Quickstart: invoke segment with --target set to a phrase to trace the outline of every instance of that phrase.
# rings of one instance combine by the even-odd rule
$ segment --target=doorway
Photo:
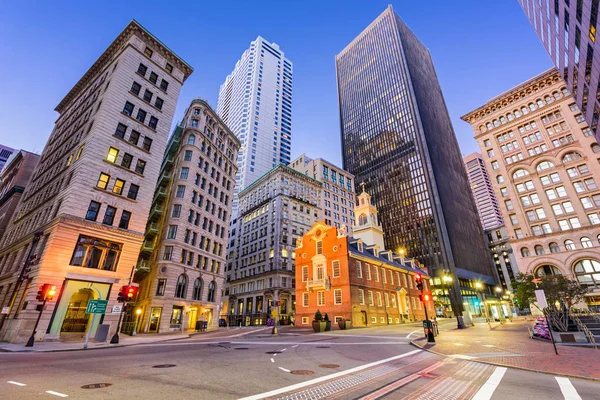
[[[196,325],[196,321],[198,320],[198,312],[197,308],[194,307],[189,309],[188,316],[188,320],[187,329],[195,329]]]
[[[85,333],[87,329],[90,318],[90,314],[86,314],[86,310],[88,301],[94,299],[93,291],[90,289],[80,289],[71,296],[65,316],[61,328],[61,333]]]
[[[154,333],[158,333],[159,329],[159,327],[162,311],[162,307],[152,307],[151,310],[150,322],[149,325],[148,332]]]

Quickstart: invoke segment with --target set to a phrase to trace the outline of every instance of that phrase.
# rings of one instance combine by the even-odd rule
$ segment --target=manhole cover
[[[330,348],[330,346],[316,346],[316,348]]]
[[[340,366],[341,365],[333,364],[323,364],[318,366],[321,368],[339,368]]]
[[[247,350],[250,348],[244,347],[240,347],[238,348],[234,348],[234,350]]]
[[[283,352],[279,351],[268,351],[270,352],[266,352],[266,354],[280,354]]]
[[[82,389],[96,389],[103,388],[107,387],[112,386],[112,383],[95,383],[93,384],[89,384],[81,386]]]
[[[306,370],[293,370],[289,373],[297,375],[309,375],[314,374],[314,371]]]
[[[161,364],[159,365],[155,365],[151,368],[169,368],[177,366],[174,364]]]

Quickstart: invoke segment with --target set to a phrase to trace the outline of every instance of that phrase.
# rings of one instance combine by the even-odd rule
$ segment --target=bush
[[[317,310],[314,317],[314,321],[321,322],[323,321],[323,316],[319,309]]]
[[[324,320],[326,322],[330,322],[330,320],[327,313],[325,313]]]

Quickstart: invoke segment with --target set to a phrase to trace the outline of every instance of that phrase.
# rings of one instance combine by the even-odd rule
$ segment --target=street
[[[600,390],[600,383],[572,378],[564,378],[470,361],[457,354],[448,358],[415,348],[409,340],[423,334],[417,324],[332,332],[316,335],[304,330],[291,328],[272,338],[269,330],[221,330],[180,340],[118,348],[78,351],[34,353],[0,353],[0,389],[5,399],[23,399],[62,397],[97,399],[134,396],[138,398],[260,399],[264,398],[283,399],[380,399],[515,399],[596,399]],[[453,326],[453,320],[448,320],[441,328]]]

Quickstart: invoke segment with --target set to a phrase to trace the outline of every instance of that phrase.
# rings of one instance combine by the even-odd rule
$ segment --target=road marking
[[[49,390],[50,391],[46,391],[46,393],[54,395],[60,397],[68,397],[68,395],[61,393]]]
[[[277,367],[280,369],[284,371],[285,372],[289,373],[291,371],[282,367]]]
[[[502,367],[496,367],[495,371],[491,375],[486,382],[479,390],[471,400],[489,400],[492,396],[495,390],[499,384],[505,373],[508,368]]]
[[[411,337],[410,336],[414,334],[415,333],[422,331],[420,330],[416,330],[410,333],[406,336],[407,339]]]
[[[581,398],[576,390],[568,378],[560,377],[554,377],[558,383],[565,400],[581,400]]]
[[[368,335],[346,334],[329,334],[319,333],[318,336],[328,336],[344,338],[368,338],[387,339],[391,339],[402,340],[406,338],[404,338],[400,336],[384,336]],[[421,330],[417,330],[411,333],[411,334],[415,332],[422,332]]]
[[[287,349],[288,348],[285,348],[279,351],[283,352],[287,350]]]
[[[12,381],[7,381],[7,383],[19,386],[26,386],[26,384],[18,382]]]
[[[270,358],[271,362],[273,363],[276,361],[272,358]]]
[[[454,343],[455,346],[463,346],[463,344],[459,343]]]
[[[245,397],[238,400],[258,400],[274,396],[283,393],[299,389],[319,383],[332,379],[357,372],[375,366],[417,354],[423,351],[418,349],[392,357],[356,367],[329,375],[324,376],[307,381],[259,394]]]
[[[411,346],[408,342],[397,341],[365,342],[359,342],[339,343],[334,341],[330,342],[325,341],[305,342],[274,342],[252,341],[237,340],[229,342],[229,344],[239,344],[267,346],[274,345],[278,346],[282,345],[306,345],[321,346],[325,345],[329,346],[340,345],[344,346],[369,345],[394,345]],[[136,348],[145,347],[183,346],[210,345],[218,344],[223,342],[223,340],[217,341],[187,342],[186,343],[182,342],[173,343],[169,342],[163,343],[143,344],[135,345]],[[19,353],[9,353],[12,354],[28,354],[24,352]],[[8,353],[0,353],[0,356]]]
[[[297,343],[296,345],[290,346],[293,348],[298,347]]]
[[[487,347],[492,348],[497,346],[494,345],[482,345],[483,347]]]
[[[233,335],[228,336],[224,336],[230,338],[242,336],[257,332],[262,331],[267,329],[269,328],[259,328],[261,329],[257,329],[246,332],[241,333]]]
[[[475,357],[470,356],[461,354],[454,354],[449,356],[449,357],[463,359],[467,360],[471,360],[475,358]]]

